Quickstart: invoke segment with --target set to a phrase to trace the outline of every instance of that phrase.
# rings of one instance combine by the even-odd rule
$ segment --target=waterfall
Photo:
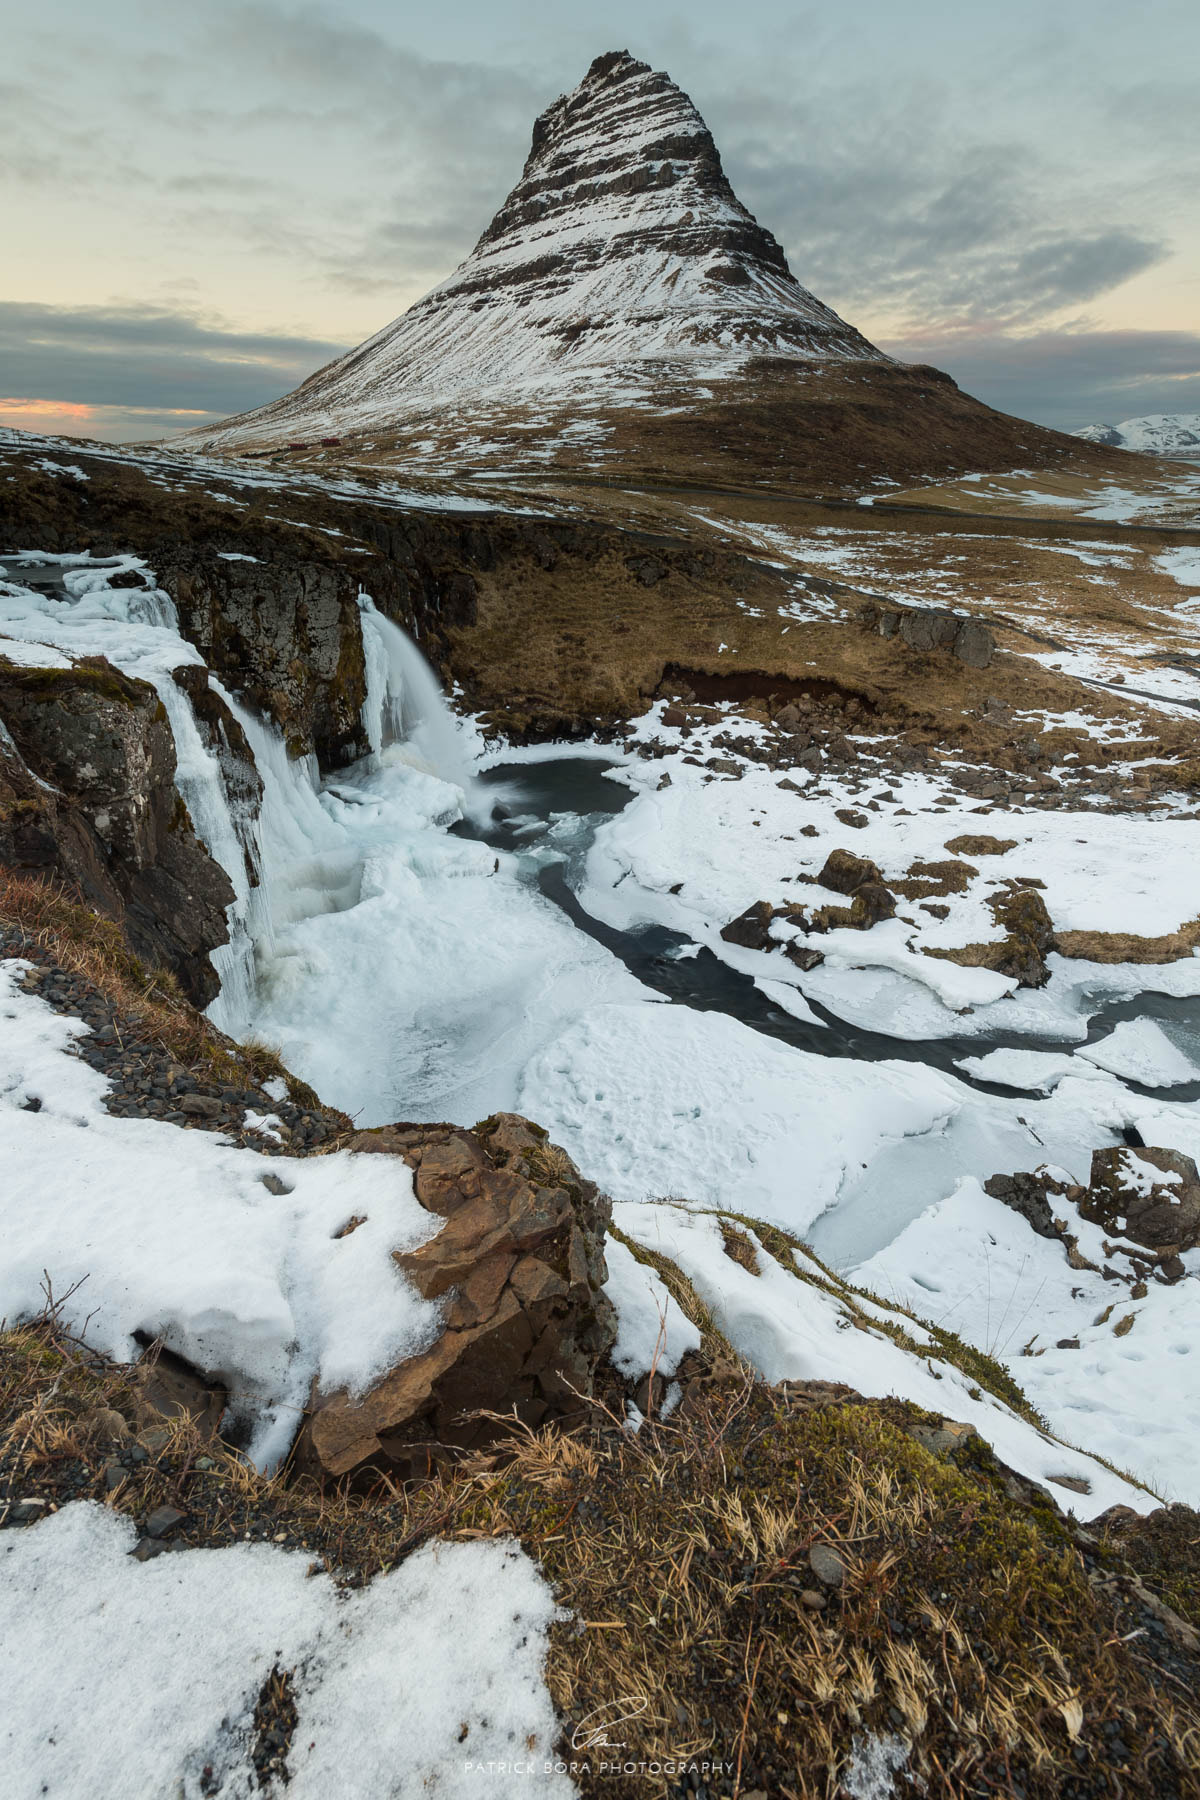
[[[468,793],[475,780],[460,726],[447,703],[436,675],[415,644],[399,626],[379,612],[365,592],[359,594],[368,695],[363,710],[363,724],[376,755],[390,744],[401,742],[407,746],[411,762]]]
[[[212,952],[212,961],[221,985],[214,1006],[224,1015],[217,1022],[230,1031],[229,1019],[248,1017],[252,998],[257,888],[252,884],[250,870],[261,868],[262,858],[258,822],[248,806],[234,807],[219,759],[203,742],[189,698],[166,672],[154,681],[174,738],[176,757],[175,784],[188,809],[197,836],[230,879],[235,895],[226,912],[230,940]]]
[[[285,960],[276,954],[277,935],[301,920],[356,907],[363,892],[364,870],[376,852],[370,781],[382,775],[389,805],[407,788],[415,795],[411,817],[456,818],[474,783],[466,736],[445,702],[434,673],[406,635],[361,594],[360,615],[367,690],[361,720],[374,757],[324,787],[315,755],[292,759],[278,727],[251,711],[210,672],[208,682],[243,730],[261,787],[245,778],[227,745],[207,733],[173,674],[182,664],[203,666],[196,650],[180,633],[176,608],[141,560],[131,555],[96,559],[87,554],[30,553],[5,557],[0,566],[5,634],[61,649],[71,657],[103,655],[130,677],[152,684],[165,710],[175,745],[176,784],[200,841],[229,877],[235,895],[226,912],[230,940],[211,955],[221,988],[209,1011],[216,1024],[236,1038],[252,1032],[262,980],[278,980]],[[111,586],[114,576],[129,571],[146,585]]]

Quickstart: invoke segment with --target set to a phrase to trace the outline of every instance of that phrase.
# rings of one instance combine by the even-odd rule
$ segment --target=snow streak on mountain
[[[1168,457],[1200,458],[1200,414],[1157,414],[1126,420],[1116,425],[1098,424],[1083,428],[1074,435],[1084,440],[1103,445]]]
[[[618,404],[643,394],[656,378],[729,376],[753,357],[886,361],[862,336],[796,282],[780,246],[735,197],[711,135],[691,101],[671,80],[623,51],[598,57],[579,86],[539,116],[523,175],[466,261],[450,277],[367,343],[320,371],[284,399],[202,437],[215,443],[384,426],[402,416],[478,398],[566,397],[577,389]]]

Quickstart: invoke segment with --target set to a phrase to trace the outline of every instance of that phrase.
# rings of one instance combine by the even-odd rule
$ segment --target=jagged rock
[[[1055,1225],[1055,1215],[1047,1196],[1052,1184],[1042,1175],[1034,1173],[1017,1173],[1012,1175],[1000,1174],[994,1175],[983,1183],[986,1192],[1022,1215],[1038,1235],[1049,1238],[1060,1237],[1061,1233]],[[1053,1184],[1055,1191],[1059,1191],[1057,1184]]]
[[[818,885],[851,897],[851,908],[827,908],[813,918],[814,929],[826,929],[834,925],[867,930],[876,923],[894,916],[896,911],[895,897],[883,881],[879,870],[873,861],[843,849],[834,849],[816,878]]]
[[[775,947],[769,930],[775,911],[768,902],[761,901],[753,904],[742,914],[722,928],[720,935],[723,940],[732,944],[755,950],[770,950]]]
[[[993,633],[981,622],[943,609],[914,607],[890,608],[871,602],[859,608],[858,617],[861,625],[885,638],[898,638],[917,652],[946,651],[969,667],[980,669],[990,666],[995,648]]]
[[[123,676],[102,658],[84,659],[67,669],[19,668],[0,659],[0,717],[11,734],[7,746],[0,737],[0,857],[17,869],[64,878],[97,910],[118,921],[134,951],[149,964],[170,969],[195,1005],[208,1005],[219,988],[209,952],[229,938],[224,909],[234,897],[230,881],[196,838],[187,809],[175,788],[175,748],[165,712],[151,686]]]
[[[610,1205],[539,1128],[515,1115],[499,1114],[472,1132],[449,1126],[399,1125],[357,1135],[351,1149],[398,1156],[413,1170],[414,1193],[422,1206],[446,1221],[440,1233],[414,1251],[397,1253],[396,1262],[424,1297],[445,1300],[443,1332],[429,1349],[397,1366],[360,1399],[343,1392],[314,1395],[296,1452],[300,1463],[323,1475],[341,1477],[366,1467],[389,1467],[406,1475],[422,1471],[440,1457],[485,1443],[501,1429],[479,1412],[515,1413],[527,1425],[576,1416],[586,1403],[596,1363],[616,1339],[615,1313],[602,1289],[607,1276],[603,1246]]]
[[[1030,887],[1020,887],[991,898],[989,904],[997,921],[1007,934],[990,966],[1000,973],[1015,978],[1021,987],[1037,987],[1050,979],[1045,957],[1055,946],[1053,925],[1041,895]]]
[[[1042,1168],[1030,1173],[996,1174],[984,1183],[985,1191],[1023,1216],[1040,1236],[1061,1240],[1072,1268],[1095,1268],[1079,1251],[1069,1223],[1072,1208],[1087,1222],[1097,1225],[1114,1240],[1105,1253],[1116,1257],[1118,1244],[1143,1247],[1122,1252],[1129,1260],[1121,1279],[1141,1281],[1151,1275],[1168,1284],[1182,1278],[1187,1271],[1179,1252],[1200,1245],[1200,1175],[1192,1158],[1167,1148],[1121,1146],[1094,1151],[1089,1186],[1074,1185]]]
[[[1174,1150],[1147,1146],[1104,1149],[1093,1153],[1090,1184],[1086,1198],[1080,1202],[1081,1215],[1113,1235],[1143,1245],[1157,1253],[1177,1253],[1200,1244],[1200,1173],[1192,1158]]]
[[[794,940],[787,943],[784,947],[785,956],[804,972],[808,972],[822,964],[824,960],[823,954],[807,945]]]

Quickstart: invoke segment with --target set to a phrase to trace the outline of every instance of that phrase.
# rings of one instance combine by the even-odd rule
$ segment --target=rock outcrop
[[[1004,935],[1001,939],[948,948],[925,947],[924,954],[964,966],[986,968],[1016,981],[1019,987],[1040,987],[1049,980],[1050,971],[1045,958],[1058,947],[1053,924],[1038,888],[1042,885],[1014,879],[1000,892],[988,897],[987,903]],[[954,840],[958,844],[981,840],[962,839]]]
[[[818,965],[823,959],[821,953],[785,928],[797,928],[805,935],[822,934],[836,928],[866,930],[896,914],[896,899],[874,862],[840,847],[831,852],[817,877],[798,877],[849,899],[849,906],[823,905],[812,908],[794,903],[777,908],[765,901],[756,902],[721,930],[722,940],[742,947],[767,951],[782,946],[787,957],[805,971]],[[786,929],[780,934],[773,929],[777,924]]]
[[[410,1167],[419,1204],[446,1222],[436,1236],[412,1252],[397,1253],[396,1262],[425,1298],[445,1300],[442,1333],[426,1351],[400,1364],[363,1396],[315,1394],[296,1452],[300,1464],[323,1476],[341,1477],[380,1467],[408,1476],[426,1471],[433,1461],[486,1443],[505,1427],[483,1413],[508,1414],[529,1425],[576,1416],[586,1404],[596,1363],[616,1339],[616,1315],[604,1291],[604,1235],[610,1205],[538,1127],[515,1115],[499,1114],[471,1132],[448,1126],[397,1125],[357,1135],[350,1148],[397,1157]]]
[[[1195,1248],[1200,1241],[1200,1173],[1193,1158],[1172,1149],[1141,1146],[1100,1150],[1093,1154],[1090,1183],[1086,1199],[1079,1203],[1082,1216],[1107,1231],[1167,1257]]]
[[[197,839],[187,809],[175,788],[175,748],[165,711],[151,687],[123,676],[101,657],[65,669],[20,667],[0,658],[0,861],[18,869],[66,880],[88,903],[120,924],[131,947],[147,964],[169,969],[196,1006],[208,1005],[219,988],[209,953],[229,938],[224,909],[234,897],[228,878]]]
[[[1181,1279],[1186,1272],[1181,1253],[1200,1246],[1200,1174],[1192,1158],[1173,1149],[1138,1145],[1107,1148],[1093,1152],[1088,1186],[1074,1183],[1044,1168],[1028,1173],[996,1174],[983,1185],[988,1193],[1022,1215],[1039,1236],[1060,1239],[1077,1266],[1085,1266],[1077,1249],[1078,1232],[1072,1233],[1070,1213],[1104,1230],[1105,1275],[1140,1281],[1152,1276],[1167,1283]]]
[[[181,544],[158,559],[155,575],[175,602],[182,634],[197,647],[213,674],[231,683],[250,705],[280,725],[293,755],[315,752],[323,768],[338,767],[367,750],[361,719],[366,680],[357,600],[361,579],[351,567],[298,555],[268,560],[249,555],[232,558],[204,547]]]
[[[897,639],[917,652],[945,651],[970,668],[983,669],[991,665],[996,643],[991,630],[980,621],[945,609],[921,607],[889,607],[870,602],[860,608],[857,617],[864,627],[887,639]]]

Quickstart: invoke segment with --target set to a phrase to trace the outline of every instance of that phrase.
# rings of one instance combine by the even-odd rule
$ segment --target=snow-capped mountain
[[[879,478],[902,485],[970,470],[1045,466],[1083,455],[1079,442],[985,408],[937,370],[895,363],[795,280],[779,242],[737,200],[704,119],[669,76],[619,50],[597,58],[578,87],[540,114],[522,176],[466,260],[446,280],[367,342],[312,375],[294,392],[262,408],[174,440],[176,448],[353,461],[430,475],[583,470],[677,479],[731,480],[807,492],[859,493]]]
[[[598,57],[577,89],[555,101],[537,120],[524,173],[467,259],[450,277],[365,344],[321,370],[285,399],[233,422],[238,436],[343,432],[470,397],[558,393],[578,387],[628,393],[660,367],[683,364],[694,375],[721,376],[756,356],[886,360],[861,335],[795,281],[779,243],[738,200],[725,176],[713,138],[690,99],[666,76],[622,51]]]
[[[1173,458],[1200,458],[1200,413],[1185,414],[1156,414],[1127,420],[1115,425],[1100,423],[1083,428],[1073,435],[1090,442],[1116,448]]]

